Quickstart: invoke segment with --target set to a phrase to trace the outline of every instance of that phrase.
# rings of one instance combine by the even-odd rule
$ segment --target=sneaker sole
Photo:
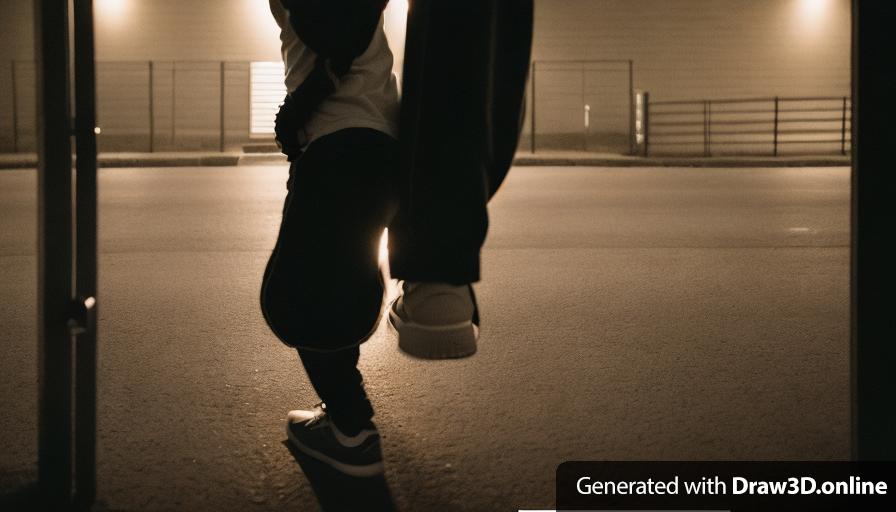
[[[450,359],[468,357],[474,354],[477,350],[477,342],[479,335],[479,328],[471,321],[443,326],[429,326],[403,320],[390,305],[388,319],[388,323],[398,336],[399,348],[406,353],[412,356],[425,359]]]
[[[347,464],[336,460],[324,454],[305,445],[296,438],[289,427],[288,422],[286,428],[288,438],[292,445],[305,454],[319,461],[324,463],[341,472],[350,476],[359,477],[373,477],[384,473],[384,466],[382,461],[375,463],[363,466]]]

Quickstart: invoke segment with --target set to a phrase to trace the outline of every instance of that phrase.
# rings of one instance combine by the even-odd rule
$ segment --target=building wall
[[[536,0],[533,56],[536,61],[536,111],[539,138],[550,146],[553,135],[559,148],[567,136],[575,147],[582,139],[585,103],[591,108],[588,136],[595,137],[593,149],[612,149],[628,141],[628,66],[550,63],[559,60],[633,60],[633,87],[650,92],[654,100],[763,96],[848,95],[850,88],[850,0]],[[217,148],[220,141],[221,113],[220,61],[224,61],[224,124],[227,146],[237,146],[248,139],[248,61],[279,61],[279,39],[266,0],[97,0],[97,59],[101,62],[99,79],[101,138],[104,149],[149,149],[149,112],[154,113],[153,149]],[[0,0],[0,151],[12,150],[13,117],[18,127],[18,149],[33,150],[34,129],[33,66],[32,0]],[[392,0],[386,30],[401,56],[401,0]],[[11,61],[17,60],[16,116],[12,109]],[[150,106],[149,61],[155,70]]]
[[[620,88],[627,88],[627,78],[617,65],[597,65],[551,64],[547,61],[617,59],[634,61],[634,88],[649,91],[653,101],[775,96],[842,96],[850,94],[850,0],[536,0],[534,59],[540,61],[536,68],[537,132],[560,135],[583,130],[583,103],[590,103],[592,113],[597,113],[591,125],[627,125],[627,110],[620,110]],[[582,136],[575,134],[572,145],[580,144]]]

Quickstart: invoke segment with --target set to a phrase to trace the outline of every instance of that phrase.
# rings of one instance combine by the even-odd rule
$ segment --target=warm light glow
[[[827,18],[831,10],[831,0],[797,0],[797,15],[799,19],[799,23],[804,30],[811,31],[817,30]]]
[[[388,228],[386,228],[381,236],[379,244],[378,257],[379,264],[381,267],[388,264]]]
[[[103,23],[117,24],[124,20],[129,11],[131,0],[94,0],[94,10],[97,21]]]
[[[408,0],[391,0],[384,12],[384,28],[394,60],[393,70],[399,77],[402,70],[405,45],[408,4]]]
[[[396,281],[392,279],[389,267],[388,238],[388,228],[386,228],[381,236],[378,251],[378,258],[380,270],[382,273],[385,285],[385,299],[388,304],[399,295],[399,289]],[[384,314],[388,314],[388,308],[384,308]]]
[[[243,4],[239,11],[241,21],[251,28],[250,30],[257,34],[280,34],[280,29],[271,11],[268,0],[242,0]],[[277,37],[272,40],[277,41]]]

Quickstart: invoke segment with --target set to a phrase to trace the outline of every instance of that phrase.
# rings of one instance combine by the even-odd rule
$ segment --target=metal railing
[[[99,61],[97,65],[98,142],[102,150],[125,151],[224,150],[254,141],[250,132],[251,102],[251,80],[250,63],[245,61]],[[36,150],[36,121],[34,112],[35,66],[34,61],[14,60],[0,64],[0,88],[7,97],[3,102],[11,106],[11,112],[3,118],[0,133],[0,151],[31,152]]]
[[[673,101],[650,101],[650,94],[645,94],[643,115],[644,121],[643,154],[701,154],[705,156],[724,154],[753,154],[779,156],[784,154],[833,153],[848,154],[851,149],[851,101],[850,96],[776,97]]]

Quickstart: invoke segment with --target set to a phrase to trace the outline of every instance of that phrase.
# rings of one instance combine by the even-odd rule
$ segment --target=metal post
[[[73,296],[72,175],[69,74],[68,2],[34,2],[36,77],[36,97],[38,165],[38,287],[39,397],[38,474],[41,495],[56,509],[70,504],[72,488],[72,387],[72,343],[69,321]]]
[[[779,105],[780,101],[777,95],[774,99],[774,114],[773,137],[773,156],[778,157],[778,145],[779,111]]]
[[[703,156],[709,156],[709,151],[708,140],[709,136],[707,133],[706,128],[708,120],[707,117],[707,109],[706,100],[703,100]]]
[[[172,106],[171,111],[171,141],[172,149],[175,149],[176,143],[176,61],[172,61],[172,83],[171,102]]]
[[[581,102],[584,108],[586,105],[585,80],[585,66],[583,62],[581,65]],[[582,143],[582,147],[583,151],[587,151],[587,136],[586,132],[587,128],[587,125],[583,126]]]
[[[76,193],[75,197],[76,233],[76,300],[72,314],[72,326],[75,331],[75,467],[75,503],[88,510],[95,500],[96,490],[96,390],[97,352],[96,296],[97,292],[97,166],[96,119],[96,96],[93,21],[93,0],[75,0],[74,5],[74,58],[76,133]]]
[[[247,85],[247,95],[248,101],[247,106],[248,118],[246,139],[251,141],[252,135],[252,73],[251,62],[246,62],[247,68],[246,67],[247,79],[246,81]]]
[[[154,114],[154,63],[150,60],[148,63],[148,102],[149,138],[149,151],[154,153],[154,135],[155,131]]]
[[[643,117],[642,124],[643,122],[644,144],[644,157],[649,156],[649,140],[650,128],[649,103],[650,94],[644,91],[643,98]]]
[[[888,171],[896,167],[896,160],[892,147],[896,134],[889,109],[885,107],[893,94],[891,80],[880,80],[881,70],[890,67],[890,52],[879,51],[881,42],[891,39],[892,30],[889,2],[869,2],[856,0],[852,4],[852,111],[851,134],[852,151],[851,266],[851,327],[850,362],[852,410],[852,459],[857,460],[896,461],[896,410],[893,406],[893,391],[896,387],[896,347],[891,338],[880,333],[892,332],[894,321],[892,302],[893,283],[896,278],[893,262],[896,257],[892,242],[892,219],[896,211],[892,197],[892,174]]]
[[[18,109],[17,86],[16,66],[16,62],[13,58],[11,61],[11,73],[12,111],[13,145],[13,152],[18,153],[19,144],[18,137]]]
[[[635,111],[636,107],[635,102],[635,94],[633,84],[633,60],[629,60],[628,62],[629,70],[629,95],[630,111],[629,122],[630,144],[630,149],[629,154],[634,155],[636,146],[635,115]]]
[[[219,111],[220,115],[220,119],[219,123],[220,127],[220,151],[225,152],[225,62],[221,60],[220,65],[220,106]]]
[[[532,94],[531,105],[532,103],[531,112],[530,140],[531,152],[533,155],[536,151],[536,75],[536,61],[533,60],[531,67],[531,90]]]
[[[846,155],[846,150],[845,146],[846,140],[846,130],[847,108],[847,97],[844,96],[842,103],[842,110],[841,133],[841,155]]]

